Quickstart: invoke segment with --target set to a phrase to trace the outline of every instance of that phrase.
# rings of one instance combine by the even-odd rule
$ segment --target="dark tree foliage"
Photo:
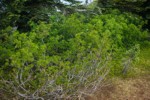
[[[69,5],[67,5],[63,4],[60,0],[20,0],[22,1],[14,0],[1,0],[0,3],[0,20],[1,24],[0,25],[0,29],[4,29],[5,27],[10,26],[17,27],[19,30],[24,31],[29,31],[30,29],[29,25],[28,24],[29,21],[35,21],[33,22],[44,21],[48,21],[50,16],[54,13],[54,12],[59,11],[63,13],[64,13],[67,8]],[[74,0],[64,0],[67,1],[71,4],[70,5],[72,5],[80,2]],[[70,8],[69,10],[71,11]]]
[[[140,16],[141,15],[146,19],[148,20],[148,25],[147,26],[150,30],[150,0],[147,0],[147,1],[143,3],[141,7],[144,7],[143,11],[140,12]]]
[[[114,8],[112,9],[116,8],[120,10],[125,12],[129,12],[137,14],[143,17],[144,19],[148,20],[148,24],[147,27],[150,28],[150,16],[149,18],[150,14],[150,0],[98,0],[98,2],[97,6],[98,6],[105,9],[105,10],[107,9]]]
[[[148,20],[148,23],[147,27],[150,28],[150,16],[149,18],[150,14],[150,1],[148,0],[135,0],[137,1],[131,0],[124,0],[121,2],[116,2],[116,7],[123,11],[128,11],[134,13],[135,13],[141,16],[145,19]]]

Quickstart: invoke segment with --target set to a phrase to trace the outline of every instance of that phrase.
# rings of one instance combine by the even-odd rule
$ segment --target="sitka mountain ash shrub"
[[[142,31],[140,27],[134,25],[134,23],[127,21],[130,19],[124,14],[117,13],[118,15],[113,14],[97,15],[91,18],[87,18],[83,15],[73,14],[67,17],[60,16],[54,16],[50,19],[50,23],[40,22],[38,25],[31,22],[32,30],[26,33],[21,33],[14,29],[9,27],[2,31],[4,36],[4,39],[0,41],[0,65],[1,63],[0,72],[1,81],[0,83],[0,87],[3,92],[10,94],[15,97],[19,99],[23,98],[28,99],[64,99],[77,98],[84,93],[92,92],[96,89],[98,84],[102,81],[109,71],[113,69],[114,74],[119,71],[126,70],[122,65],[121,59],[126,59],[127,64],[128,61],[134,59],[135,51],[134,46],[141,37],[142,35],[147,33]],[[128,54],[125,53],[129,50]],[[128,45],[128,47],[125,46]]]

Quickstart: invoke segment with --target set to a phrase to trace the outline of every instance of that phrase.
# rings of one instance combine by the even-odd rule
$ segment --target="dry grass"
[[[146,75],[147,76],[143,76],[138,78],[119,79],[115,79],[115,83],[114,81],[113,84],[104,86],[100,88],[100,89],[96,91],[94,95],[91,95],[91,97],[87,97],[86,100],[150,100],[150,76]]]
[[[112,82],[108,82],[111,83],[108,85],[106,84],[97,90],[94,95],[91,96],[93,97],[89,97],[85,100],[150,100],[150,48],[145,48],[147,49],[142,50],[140,56],[139,62],[134,66],[134,70],[132,74],[126,78],[116,78],[116,76],[113,80],[112,78]]]

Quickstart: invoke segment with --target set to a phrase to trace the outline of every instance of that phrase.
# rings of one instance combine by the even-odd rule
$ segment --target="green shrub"
[[[128,21],[128,19],[125,14],[120,14],[116,15],[112,13],[113,14],[98,15],[87,19],[85,16],[77,14],[73,14],[67,17],[59,16],[53,16],[50,20],[51,23],[47,23],[42,22],[38,25],[31,23],[31,25],[33,28],[30,32],[26,33],[20,33],[16,30],[12,30],[12,28],[8,28],[2,31],[6,34],[6,40],[0,41],[1,46],[0,47],[1,65],[0,69],[1,81],[0,87],[5,91],[9,92],[13,94],[18,98],[37,99],[47,98],[51,99],[70,98],[75,98],[79,95],[82,95],[81,91],[85,92],[89,91],[89,87],[93,91],[99,83],[108,73],[110,69],[116,71],[112,74],[115,74],[122,71],[123,67],[120,65],[122,64],[121,59],[125,58],[127,62],[135,53],[135,49],[132,47],[141,39],[138,39],[142,37],[141,34],[144,34],[139,27],[135,26],[134,23]],[[127,50],[130,52],[126,54]]]

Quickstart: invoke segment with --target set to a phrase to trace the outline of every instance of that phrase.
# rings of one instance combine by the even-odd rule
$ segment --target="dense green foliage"
[[[1,24],[0,25],[0,29],[6,28],[8,26],[16,27],[20,30],[18,31],[29,31],[30,29],[28,22],[31,21],[37,22],[40,21],[49,21],[49,17],[53,14],[58,10],[60,10],[61,13],[65,14],[69,12],[73,12],[73,8],[75,8],[71,5],[75,5],[79,3],[79,1],[73,0],[64,0],[70,2],[70,5],[67,5],[63,4],[61,0],[1,0],[0,3],[0,20]]]
[[[136,57],[139,50],[139,46],[135,45],[140,41],[147,35],[147,31],[142,31],[142,26],[144,23],[140,17],[129,13],[125,13],[121,14],[118,10],[113,10],[111,14],[96,15],[89,17],[79,14],[72,14],[67,17],[58,14],[51,16],[49,23],[39,22],[39,24],[30,21],[31,32],[21,33],[17,30],[11,27],[6,27],[8,28],[2,30],[4,37],[0,42],[0,63],[1,65],[0,70],[1,82],[0,86],[3,90],[11,93],[16,96],[18,95],[22,98],[29,98],[34,99],[45,98],[49,98],[53,99],[58,98],[71,98],[71,96],[75,96],[80,94],[80,89],[84,88],[84,90],[94,87],[104,78],[110,69],[112,76],[122,72],[122,70],[125,74],[128,69],[128,67]]]
[[[148,20],[148,25],[147,23],[146,28],[150,28],[150,1],[148,0],[96,0],[98,1],[97,6],[101,8],[103,8],[103,10],[107,11],[108,9],[112,9],[116,8],[124,12],[131,12],[135,14],[137,14],[141,16],[146,20]]]
[[[144,30],[143,26],[147,25],[146,29],[149,28],[149,0],[94,0],[97,2],[87,5],[80,5],[80,2],[73,0],[64,0],[71,3],[67,5],[60,0],[1,0],[0,3],[0,92],[5,95],[7,99],[12,97],[16,99],[52,99],[69,99],[82,97],[83,94],[92,93],[108,73],[111,77],[124,75],[127,73],[134,61],[136,61],[140,52],[140,43],[143,46],[149,44],[148,38],[148,30]]]

